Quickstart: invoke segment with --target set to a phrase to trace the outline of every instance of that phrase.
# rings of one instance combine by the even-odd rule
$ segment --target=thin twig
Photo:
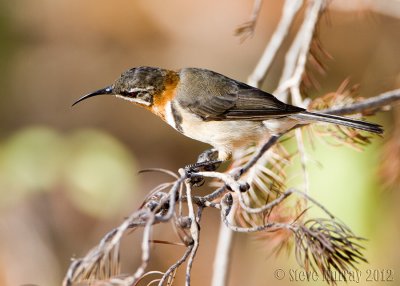
[[[180,178],[173,172],[172,171],[161,168],[146,168],[148,169],[143,169],[138,172],[139,174],[151,172],[158,172],[166,174],[176,179]]]
[[[216,199],[220,197],[227,191],[225,187],[221,187],[219,188],[215,191],[203,197],[203,199],[207,201],[211,201]]]
[[[281,19],[274,33],[258,63],[256,67],[248,79],[248,84],[253,85],[251,86],[259,87],[265,79],[273,60],[276,56],[278,50],[288,33],[289,29],[293,22],[295,16],[302,5],[303,0],[285,0]]]
[[[191,269],[199,244],[199,234],[200,236],[199,229],[198,220],[194,211],[194,207],[193,206],[191,190],[192,188],[190,181],[186,180],[185,183],[188,209],[188,213],[190,220],[191,218],[190,232],[192,236],[192,242],[193,246],[189,256],[189,259],[187,264],[186,273],[186,281],[185,285],[190,286]]]
[[[141,282],[139,281],[141,281],[145,278],[149,276],[154,274],[158,274],[162,275],[164,274],[160,271],[150,271],[141,276],[141,278],[135,282],[132,286],[134,286],[139,285],[137,284]],[[120,279],[119,279],[115,281],[116,283],[120,282]],[[113,282],[113,280],[112,278],[110,282]]]
[[[284,69],[277,90],[273,93],[281,100],[287,103],[287,92],[290,88],[295,105],[301,106],[302,102],[299,89],[303,73],[304,73],[305,67],[316,25],[320,14],[324,8],[325,0],[314,0],[310,2],[309,7],[304,17],[303,23],[286,55],[285,60]]]
[[[390,105],[393,105],[395,102],[400,100],[400,89],[396,89],[394,90],[388,91],[373,97],[371,97],[362,101],[354,103],[350,105],[337,108],[333,108],[324,110],[320,110],[319,112],[335,115],[342,115],[360,113],[378,110]]]
[[[184,254],[179,260],[169,267],[169,269],[165,272],[158,285],[161,286],[165,283],[169,276],[184,263],[192,251],[193,245],[189,245],[186,249],[186,250]]]
[[[236,232],[243,232],[247,233],[252,232],[257,232],[262,231],[268,229],[275,229],[286,228],[290,229],[292,227],[288,224],[278,223],[268,223],[263,225],[252,227],[240,227],[232,225],[228,220],[228,217],[231,211],[232,206],[233,202],[232,195],[228,194],[224,196],[224,197],[221,201],[221,218],[225,225],[232,230]]]
[[[276,135],[272,135],[268,140],[246,164],[246,165],[241,168],[236,172],[235,177],[238,179],[240,177],[256,164],[259,159],[263,156],[265,152],[278,142],[279,138],[284,134],[278,134]]]
[[[176,198],[182,183],[186,178],[186,176],[185,174],[181,174],[181,177],[177,180],[175,182],[169,193],[169,206],[167,214],[160,219],[163,221],[169,221],[172,216],[173,216],[175,209],[175,204]],[[157,209],[157,210],[163,206],[163,203],[161,203]]]
[[[323,0],[313,0],[305,16],[304,27],[302,35],[303,39],[296,67],[291,79],[288,80],[288,82],[294,81],[292,85],[290,85],[291,89],[292,96],[296,105],[302,103],[300,92],[300,85],[309,53],[310,48],[317,22],[318,22],[319,16],[324,7],[325,1]]]
[[[263,0],[254,0],[254,3],[251,15],[249,20],[243,24],[238,27],[235,32],[235,35],[241,37],[241,41],[243,41],[252,36],[254,32],[258,17],[259,16]]]
[[[128,285],[130,285],[140,278],[145,272],[145,270],[147,267],[150,257],[150,240],[151,228],[154,222],[155,217],[152,213],[150,214],[149,214],[147,223],[144,229],[142,241],[142,262],[141,264],[134,274],[130,280]]]
[[[252,208],[246,205],[243,199],[243,196],[241,192],[237,192],[239,199],[239,203],[240,207],[244,209],[246,212],[251,213],[262,213],[266,211],[271,209],[279,204],[293,193],[297,194],[305,198],[306,200],[311,202],[318,207],[328,215],[329,217],[334,218],[333,214],[328,211],[324,206],[304,192],[294,189],[288,189],[275,199],[267,204],[261,207],[257,208]]]

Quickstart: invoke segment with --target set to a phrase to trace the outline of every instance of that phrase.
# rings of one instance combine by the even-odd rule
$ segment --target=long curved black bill
[[[108,86],[108,87],[101,89],[86,95],[80,98],[72,104],[72,107],[79,103],[80,102],[91,97],[99,95],[112,94],[113,94],[113,88],[112,86]]]

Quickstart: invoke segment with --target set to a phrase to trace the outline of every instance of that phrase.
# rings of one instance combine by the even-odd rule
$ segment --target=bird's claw
[[[198,172],[199,172],[199,168],[196,167],[196,164],[191,164],[184,167],[187,178],[188,178],[190,179],[190,183],[192,186],[199,187],[203,185],[205,181],[203,177],[195,174]]]
[[[187,177],[191,179],[190,180],[191,184],[196,187],[199,187],[203,185],[205,180],[204,179],[201,175],[195,174],[202,171],[212,171],[216,169],[221,163],[221,161],[215,160],[211,161],[199,162],[185,166],[185,170]]]
[[[217,160],[218,156],[218,152],[214,149],[210,149],[200,154],[196,163],[185,166],[185,171],[188,178],[190,178],[190,181],[193,186],[199,187],[203,185],[205,180],[202,176],[196,175],[196,173],[203,171],[214,171],[221,165],[221,161]]]

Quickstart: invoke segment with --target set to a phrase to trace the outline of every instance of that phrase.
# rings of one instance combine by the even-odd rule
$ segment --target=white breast
[[[224,160],[227,159],[233,148],[245,146],[254,142],[260,140],[266,136],[268,132],[262,122],[258,121],[204,121],[199,117],[185,110],[177,104],[176,107],[182,118],[181,128],[184,135],[196,140],[209,144],[219,150],[219,158]],[[168,118],[168,111],[167,114],[167,122],[176,129],[173,115],[169,123]]]
[[[165,119],[167,123],[176,129],[176,124],[175,119],[173,114],[171,101],[170,101],[166,104],[165,109]]]

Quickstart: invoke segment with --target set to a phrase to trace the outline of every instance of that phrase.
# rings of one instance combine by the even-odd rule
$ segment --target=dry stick
[[[251,22],[256,23],[259,15],[263,0],[255,0],[254,3],[252,13],[249,22]]]
[[[138,280],[132,285],[129,286],[137,286],[142,280],[151,275],[158,274],[159,274],[163,275],[164,273],[160,271],[150,271],[146,273]],[[110,285],[113,285],[115,284],[118,285],[122,283],[121,279],[110,279],[110,283],[115,283]],[[158,282],[161,279],[157,279]],[[151,283],[153,283],[152,281]]]
[[[182,183],[186,178],[186,174],[184,174],[182,173],[180,178],[177,180],[176,180],[169,193],[170,198],[169,199],[169,208],[167,214],[161,218],[157,219],[160,221],[169,221],[172,216],[173,216],[175,209],[175,204],[177,192],[178,192],[180,188]],[[157,207],[155,211],[156,213],[159,209],[160,210],[164,203],[163,201],[163,199],[158,208]]]
[[[111,252],[116,245],[121,241],[122,236],[136,218],[139,218],[143,215],[147,215],[149,211],[145,210],[140,210],[130,215],[119,227],[107,233],[105,237],[101,241],[98,246],[82,259],[75,260],[68,270],[65,279],[64,277],[63,285],[66,286],[72,285],[76,280],[82,276],[86,277],[91,275],[93,269],[99,266],[98,263],[103,257],[107,257]]]
[[[236,29],[235,33],[237,36],[241,36],[241,40],[243,41],[247,38],[252,36],[254,32],[258,17],[259,16],[263,0],[255,0],[253,6],[252,12],[249,20],[240,26]]]
[[[298,32],[294,40],[285,57],[284,67],[278,87],[273,93],[282,101],[287,103],[288,90],[293,86],[300,86],[302,76],[304,72],[307,58],[315,28],[319,17],[318,17],[324,6],[325,0],[314,0],[309,7],[309,8],[305,15],[303,23]],[[294,89],[294,100],[298,100],[297,104],[301,104],[301,95]]]
[[[278,99],[284,102],[288,102],[288,88],[286,85],[286,83],[293,74],[297,64],[298,56],[300,52],[301,44],[302,46],[303,36],[302,38],[303,33],[304,25],[303,25],[298,32],[290,47],[285,56],[285,60],[283,69],[279,84],[277,88],[273,93]]]
[[[261,213],[271,209],[275,207],[292,194],[294,193],[304,197],[306,200],[311,202],[318,207],[327,214],[330,218],[334,218],[334,215],[330,212],[321,204],[317,201],[305,193],[292,188],[284,192],[278,197],[264,206],[257,208],[252,208],[246,205],[243,199],[243,196],[241,192],[237,192],[239,199],[239,204],[246,212],[251,213]]]
[[[269,139],[257,152],[245,165],[236,172],[235,177],[237,179],[239,178],[257,163],[257,162],[264,154],[267,151],[274,145],[275,145],[283,134],[279,134],[275,135],[272,135]]]
[[[225,225],[235,232],[243,232],[247,233],[252,232],[257,232],[271,228],[274,228],[275,230],[283,228],[291,229],[293,227],[289,224],[279,223],[268,223],[260,226],[250,227],[248,228],[235,226],[230,223],[227,218],[231,211],[233,204],[233,199],[232,195],[229,193],[222,198],[221,203],[221,219]]]
[[[319,18],[319,16],[324,7],[325,0],[313,0],[305,16],[305,19],[301,30],[302,42],[300,51],[295,69],[291,79],[287,80],[291,89],[292,97],[296,104],[302,104],[302,101],[300,93],[300,86],[305,69],[307,59],[314,34],[315,28]]]
[[[332,108],[318,111],[320,112],[335,115],[342,115],[360,113],[371,110],[379,109],[390,105],[396,101],[400,100],[400,89],[396,89],[394,90],[388,91],[381,94],[350,105],[338,108]]]
[[[144,231],[142,241],[142,263],[133,275],[127,279],[125,279],[128,284],[126,285],[131,285],[143,275],[148,264],[150,257],[150,238],[151,228],[154,222],[155,216],[153,213],[149,213],[152,215],[149,215],[148,220],[144,229]]]
[[[218,189],[211,193],[202,197],[200,196],[195,196],[193,197],[193,201],[200,206],[209,207],[207,206],[215,207],[211,201],[212,201],[220,197],[225,194],[226,190],[227,191],[225,186],[219,188]]]
[[[285,0],[281,19],[274,33],[256,67],[248,79],[248,84],[257,87],[261,85],[265,78],[273,60],[276,56],[277,52],[283,41],[287,35],[290,27],[291,26],[295,16],[302,5],[303,0]]]
[[[185,285],[190,286],[190,278],[192,265],[199,245],[199,234],[200,236],[198,222],[194,210],[191,192],[192,188],[191,184],[189,180],[185,180],[186,192],[188,208],[188,215],[191,220],[190,231],[190,232],[192,236],[193,243],[193,247],[190,253],[190,254],[186,270],[186,281]],[[183,175],[186,173],[183,169],[180,169],[179,173]]]
[[[193,248],[193,245],[189,245],[186,250],[184,254],[176,263],[169,267],[169,269],[165,272],[158,285],[161,286],[165,283],[166,279],[170,276],[173,271],[174,271],[182,265],[186,260],[190,254]]]

